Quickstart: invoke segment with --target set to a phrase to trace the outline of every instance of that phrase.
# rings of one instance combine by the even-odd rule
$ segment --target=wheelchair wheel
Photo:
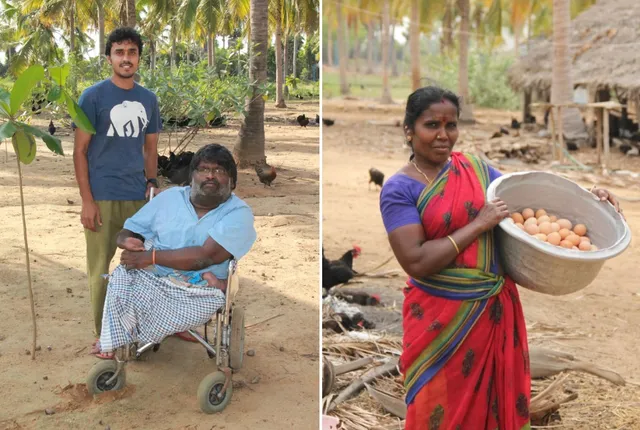
[[[234,372],[239,371],[242,367],[244,355],[244,309],[239,307],[235,307],[232,312],[231,321],[231,331],[229,347],[230,366]]]
[[[221,412],[229,404],[232,394],[232,383],[230,383],[223,397],[219,399],[218,394],[221,392],[225,382],[225,374],[219,370],[206,376],[199,385],[197,392],[197,396],[200,408],[204,413],[211,414]]]
[[[89,372],[86,383],[89,394],[93,395],[108,391],[113,391],[122,389],[126,384],[126,373],[124,367],[120,372],[117,378],[109,384],[106,383],[115,373],[117,366],[115,360],[105,360],[95,364]]]

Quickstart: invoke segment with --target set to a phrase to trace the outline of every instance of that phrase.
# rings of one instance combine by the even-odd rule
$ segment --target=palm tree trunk
[[[459,41],[459,65],[458,88],[459,94],[462,98],[462,106],[460,120],[467,122],[473,122],[474,118],[470,102],[470,98],[468,78],[468,65],[469,43],[469,36],[470,20],[469,11],[470,7],[469,0],[459,0],[459,11],[461,18]]]
[[[360,45],[358,35],[358,26],[359,24],[357,19],[355,19],[353,25],[353,55],[355,70],[358,74],[360,70],[359,57],[360,59]]]
[[[342,15],[343,9],[342,11],[343,0],[337,0],[336,10],[338,25],[338,44],[340,79],[340,89],[341,95],[349,95],[349,88],[347,80],[347,57],[345,41],[345,23]]]
[[[327,36],[327,54],[326,58],[327,60],[327,64],[330,68],[334,66],[333,57],[333,35],[331,31],[329,31]]]
[[[299,36],[297,33],[294,37],[293,54],[292,75],[295,78],[297,78],[297,60],[298,42]]]
[[[442,54],[450,56],[452,52],[454,43],[453,36],[453,27],[454,13],[450,5],[448,5],[443,20],[444,33],[443,35]]]
[[[70,35],[69,58],[75,58],[75,12],[76,8],[75,1],[71,1],[71,10],[69,15],[70,25]]]
[[[98,12],[98,16],[99,38],[98,42],[99,46],[99,64],[102,65],[104,59],[105,53],[105,14],[103,0],[98,0],[97,2]]]
[[[419,47],[420,31],[419,23],[420,19],[420,0],[413,0],[411,4],[411,12],[409,32],[410,34],[409,39],[410,46],[411,66],[412,88],[414,91],[421,87],[420,70],[420,49]]]
[[[374,41],[373,20],[370,19],[367,24],[367,67],[366,74],[373,74],[373,49]]]
[[[208,33],[207,38],[207,57],[208,63],[207,63],[209,68],[213,68],[214,67],[213,60],[213,35],[212,33]]]
[[[391,66],[392,71],[391,73],[393,77],[397,77],[399,75],[398,71],[395,38],[394,39],[396,25],[395,20],[391,28],[390,42],[390,46]]]
[[[553,52],[552,75],[551,103],[566,103],[571,101],[572,89],[572,84],[570,74],[569,51],[568,46],[569,42],[570,24],[570,4],[569,0],[553,0]]]
[[[381,103],[388,104],[393,102],[390,92],[389,83],[389,65],[390,37],[389,33],[390,19],[390,0],[385,0],[383,8],[382,38],[382,57],[383,79],[383,91],[381,99]]]
[[[250,13],[251,43],[253,54],[250,61],[250,79],[252,83],[252,93],[247,102],[247,114],[241,126],[234,149],[234,155],[240,168],[265,162],[264,108],[265,104],[260,88],[265,84],[267,76],[266,66],[268,39],[268,0],[250,0]]]
[[[286,83],[287,74],[288,68],[288,50],[289,52],[288,45],[288,34],[285,34],[284,38],[283,59],[283,91],[284,97],[288,97],[289,95],[289,89]]]
[[[135,5],[136,0],[126,0],[127,4],[127,26],[130,27],[135,28],[137,19],[136,14],[136,3]]]
[[[283,58],[282,35],[282,17],[281,12],[282,4],[282,0],[277,0],[276,9],[276,26],[275,45],[276,67],[276,108],[286,108],[286,104],[284,100],[283,90],[284,84]]]

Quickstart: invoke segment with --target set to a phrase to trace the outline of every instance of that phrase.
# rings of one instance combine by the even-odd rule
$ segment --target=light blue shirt
[[[199,219],[190,200],[190,186],[185,187],[174,187],[163,191],[125,222],[124,228],[141,235],[148,241],[152,241],[154,248],[158,250],[175,249],[194,246],[202,246],[210,236],[214,240],[238,260],[248,253],[257,237],[254,225],[254,217],[250,207],[234,194],[225,202]],[[219,279],[226,279],[228,275],[228,261],[197,271],[180,271],[183,275],[192,276],[198,273],[211,272]],[[167,276],[176,270],[164,266],[155,265],[156,273],[161,276]]]

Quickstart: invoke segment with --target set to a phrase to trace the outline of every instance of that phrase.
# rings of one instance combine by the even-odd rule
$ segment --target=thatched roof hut
[[[573,84],[586,87],[593,91],[608,89],[615,90],[622,97],[637,101],[640,95],[640,32],[640,2],[631,0],[600,0],[572,21],[571,44],[571,72]],[[553,52],[551,39],[538,39],[530,42],[530,49],[526,56],[519,59],[509,71],[509,83],[515,90],[533,93],[550,91],[552,74],[552,60]]]

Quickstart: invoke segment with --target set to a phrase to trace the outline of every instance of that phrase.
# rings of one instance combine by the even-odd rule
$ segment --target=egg
[[[547,235],[542,233],[538,233],[533,236],[540,240],[544,242],[548,241],[547,240]]]
[[[566,229],[571,230],[572,228],[572,224],[569,220],[565,219],[558,219],[557,222],[561,229]]]
[[[545,210],[541,208],[536,211],[535,216],[536,218],[540,218],[542,216],[547,215],[547,212]]]
[[[552,222],[550,223],[552,231],[558,232],[561,228],[556,222]]]
[[[581,241],[578,247],[581,251],[590,251],[591,249],[591,244],[585,241]]]
[[[524,218],[520,213],[516,212],[515,212],[511,214],[511,217],[517,225],[517,223],[523,224],[524,222]]]
[[[560,246],[561,246],[568,249],[572,249],[574,247],[573,243],[572,243],[567,240],[563,240],[560,242]]]
[[[516,223],[515,225],[522,230],[524,230],[524,225],[521,223]]]
[[[581,238],[580,236],[581,243],[585,242],[589,244],[591,244],[590,238],[586,236],[582,236]]]
[[[547,235],[547,242],[553,245],[559,245],[562,240],[562,239],[559,233],[557,232],[553,232]]]
[[[571,231],[565,228],[561,228],[558,232],[563,240],[568,237],[571,233]]]
[[[574,227],[573,231],[579,236],[583,236],[586,234],[587,230],[586,226],[583,224],[578,224]]]
[[[545,222],[550,222],[550,218],[546,215],[541,215],[543,216],[538,217],[538,223],[539,225]]]
[[[575,246],[577,246],[581,243],[580,238],[581,237],[575,234],[571,234],[564,240],[566,240],[570,242]]]
[[[530,224],[537,225],[538,225],[537,219],[534,217],[533,217],[526,219],[526,221],[524,223],[525,226]]]
[[[591,247],[591,251],[597,251],[598,249],[598,247],[597,246],[592,244]]]
[[[537,225],[538,224],[532,223],[526,224],[525,222],[524,228],[527,233],[531,235],[534,235],[539,233],[539,229]]]
[[[538,225],[540,233],[547,235],[550,233],[554,232],[553,231],[551,227],[551,223],[547,222],[543,222]]]
[[[524,218],[526,220],[534,216],[535,215],[533,209],[529,208],[527,208],[522,211],[522,215]]]
[[[557,216],[553,215],[551,215],[550,218],[550,222],[554,223],[558,220]]]

